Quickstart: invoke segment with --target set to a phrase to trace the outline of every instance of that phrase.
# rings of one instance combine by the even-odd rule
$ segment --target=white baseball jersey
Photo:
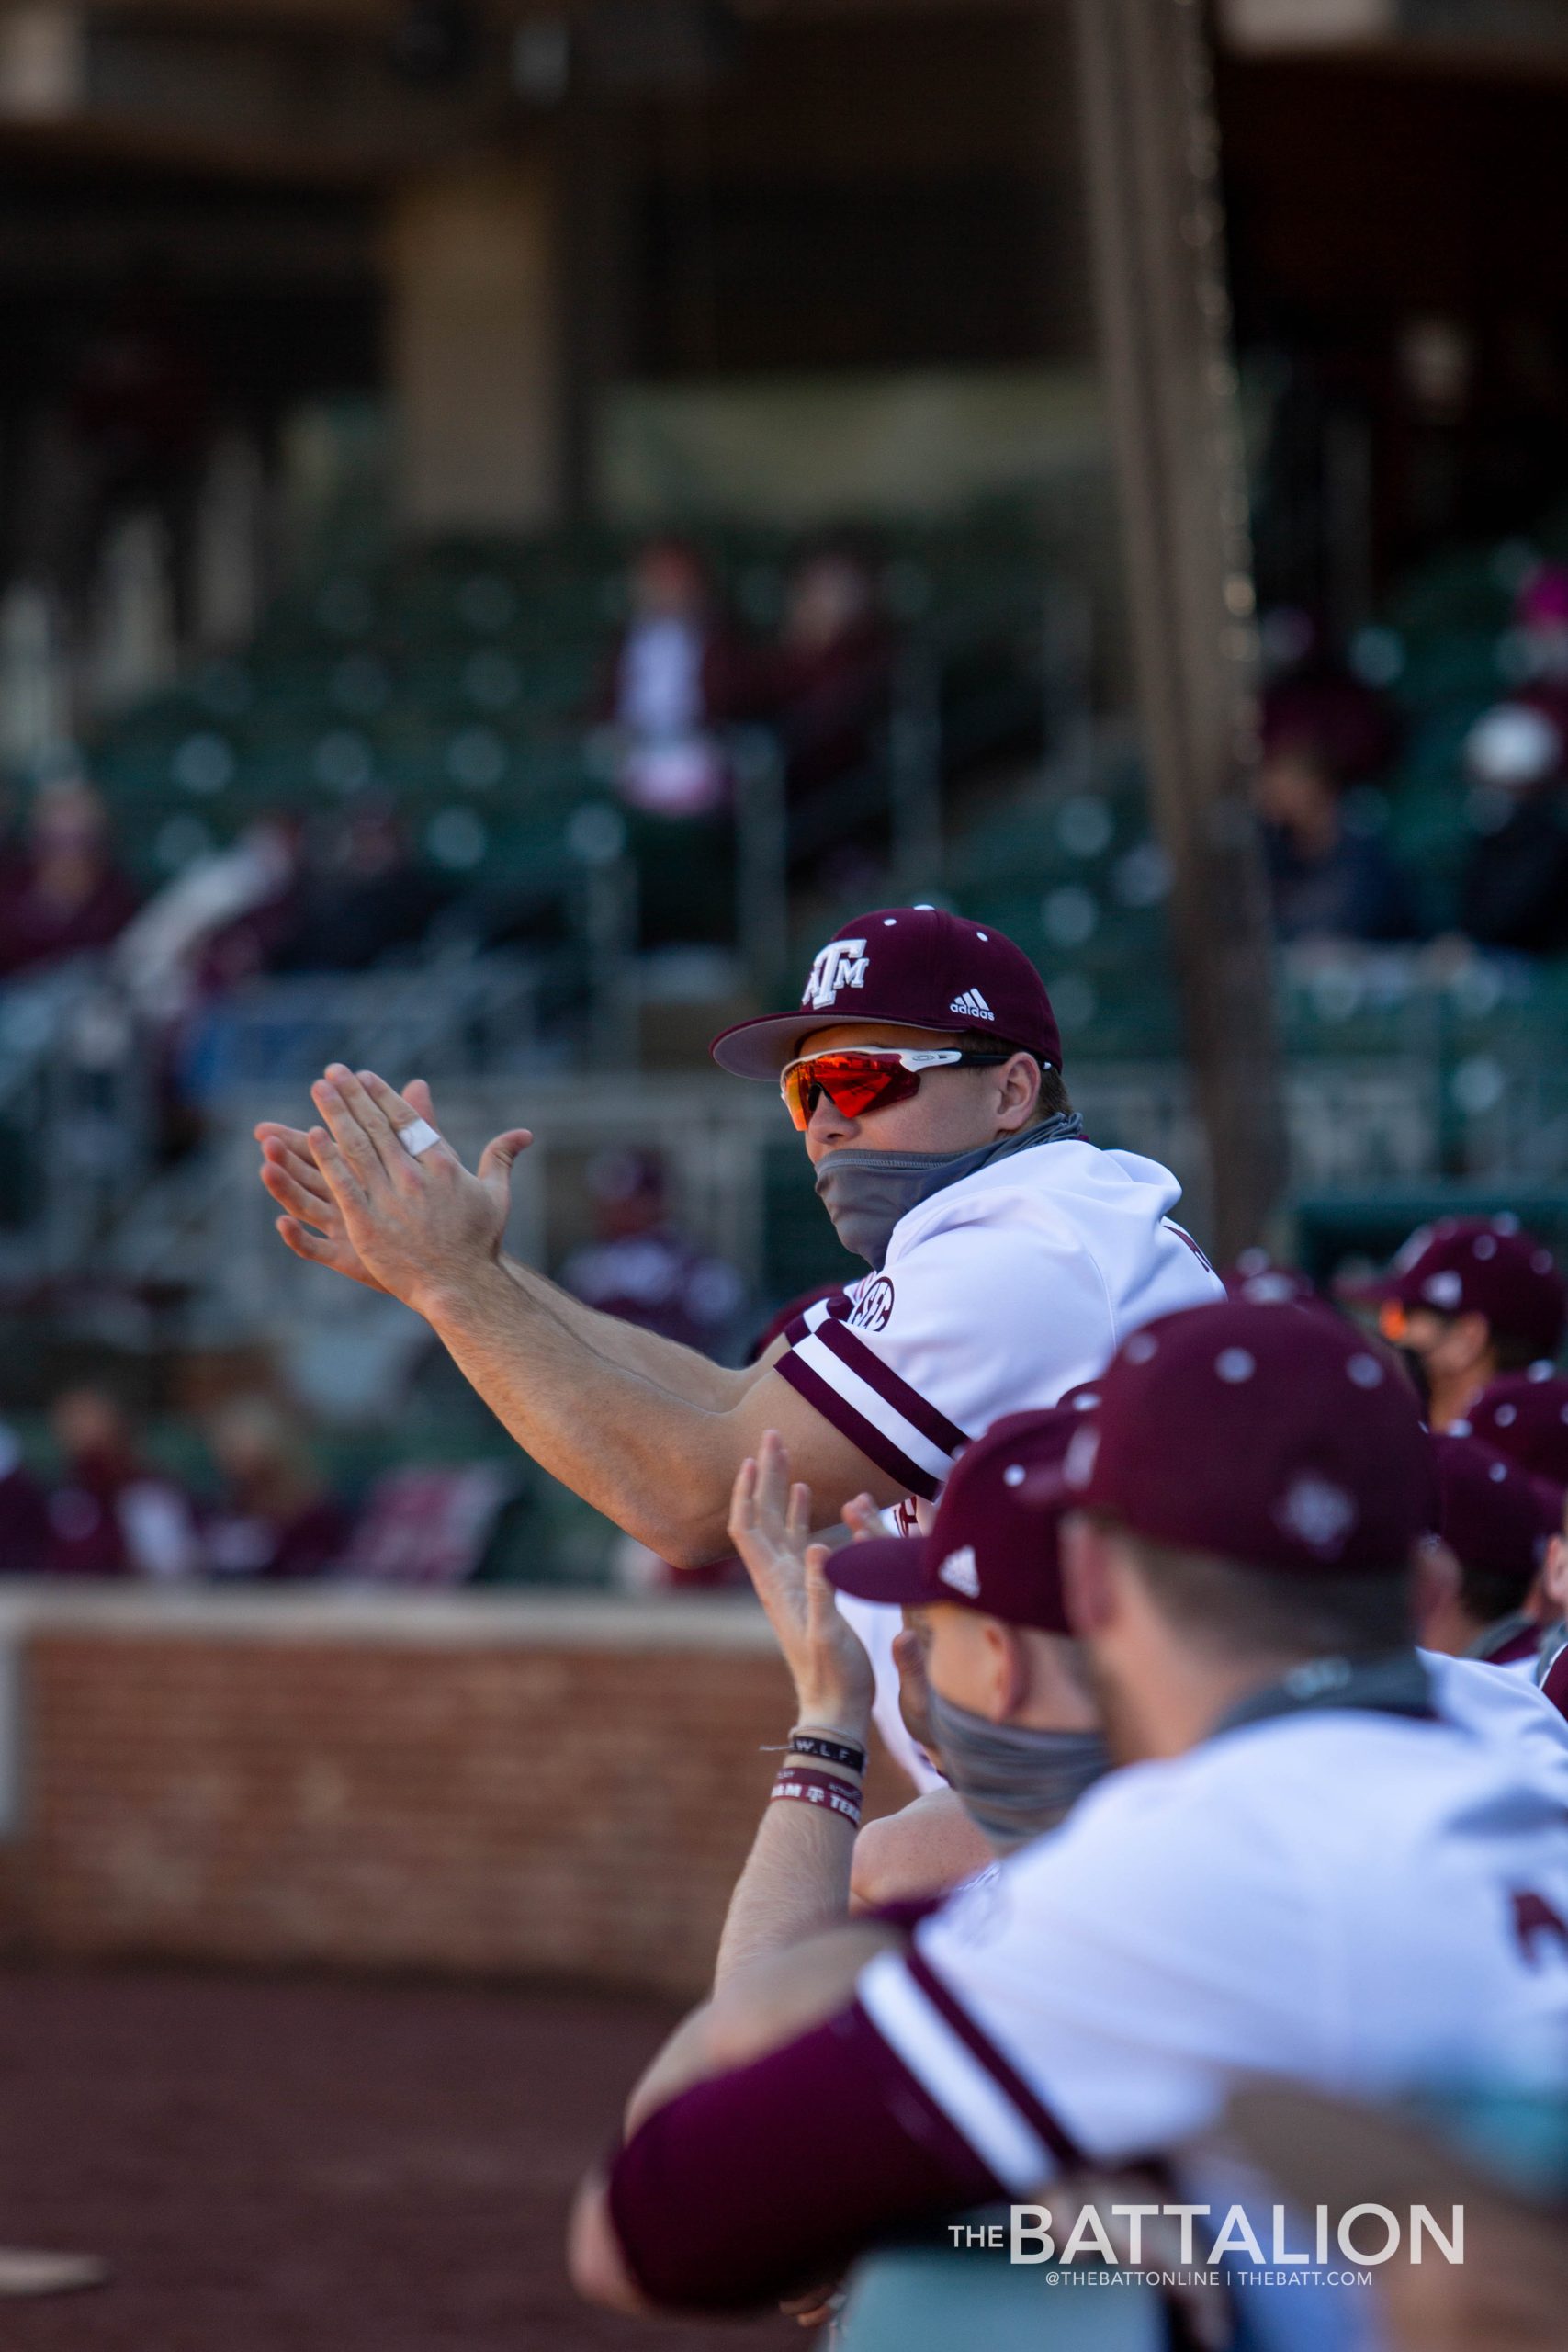
[[[912,1510],[935,1501],[959,1448],[1005,1414],[1044,1408],[1101,1371],[1126,1335],[1154,1318],[1223,1297],[1223,1286],[1196,1245],[1169,1217],[1181,1190],[1170,1172],[1152,1159],[1074,1140],[1043,1144],[994,1162],[922,1201],[895,1226],[884,1266],[796,1318],[776,1371],[869,1458],[907,1489]],[[897,1611],[840,1596],[840,1607],[865,1641],[877,1672],[876,1722],[889,1748],[921,1787],[939,1784],[902,1728],[890,1656]]]
[[[1424,1651],[1419,1654],[1431,1683],[1434,1703],[1445,1719],[1461,1729],[1503,1742],[1522,1768],[1551,1782],[1568,1809],[1568,1722],[1541,1690],[1530,1681],[1521,1679],[1510,1667]]]
[[[1106,2165],[1175,2147],[1215,2121],[1237,2076],[1270,2073],[1371,2100],[1423,2084],[1503,2073],[1568,2082],[1568,1827],[1558,1786],[1516,1762],[1506,1744],[1442,1722],[1341,1710],[1278,1717],[1227,1731],[1179,1758],[1119,1770],[1081,1801],[1063,1826],[963,1890],[919,1928],[906,1954],[883,1953],[861,1975],[857,1993],[877,2032],[999,2183],[1021,2196],[1079,2162]]]

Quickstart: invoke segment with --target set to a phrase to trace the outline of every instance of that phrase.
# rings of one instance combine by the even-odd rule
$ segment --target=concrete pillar
[[[390,299],[389,366],[396,410],[399,498],[402,522],[419,531],[537,531],[559,521],[563,505],[562,366],[556,198],[549,164],[543,157],[461,168],[406,184],[392,199],[387,243]]]
[[[1267,891],[1248,789],[1256,750],[1253,587],[1230,323],[1210,62],[1200,0],[1076,0],[1087,171],[1106,403],[1117,456],[1129,600],[1154,815],[1173,865],[1172,927],[1187,1044],[1209,1148],[1214,1241],[1222,1261],[1275,1235],[1288,1175]]]

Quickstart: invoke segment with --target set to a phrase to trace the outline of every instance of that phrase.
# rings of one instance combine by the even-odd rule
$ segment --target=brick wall
[[[0,1634],[6,1662],[9,1837],[0,1853],[0,1916],[14,1944],[42,1952],[513,1973],[692,1994],[708,1979],[725,1905],[750,1840],[776,1759],[758,1752],[788,1727],[790,1688],[763,1621],[748,1600],[694,1597],[657,1603],[539,1596],[40,1592],[6,1595]],[[901,1801],[901,1782],[888,1770],[874,1776],[873,1810]]]

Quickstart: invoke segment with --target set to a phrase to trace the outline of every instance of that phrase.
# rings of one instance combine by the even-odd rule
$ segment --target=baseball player
[[[1076,1506],[1063,1530],[1068,1614],[1089,1656],[1117,1769],[1079,1800],[1061,1827],[1010,1855],[912,1929],[872,1920],[832,1930],[745,1970],[678,2035],[640,2091],[627,2143],[579,2193],[570,2253],[580,2290],[616,2308],[745,2308],[834,2275],[866,2245],[990,2199],[1040,2196],[1065,2174],[1182,2149],[1216,2120],[1237,2077],[1258,2072],[1385,2098],[1434,2078],[1514,2067],[1568,2075],[1568,1831],[1558,1787],[1446,1718],[1411,1644],[1411,1559],[1432,1511],[1430,1450],[1408,1391],[1356,1337],[1326,1317],[1225,1303],[1154,1322],[1121,1348],[1063,1464]],[[933,1687],[962,1707],[981,1695],[971,1641],[956,1611],[939,1611],[929,1658]]]
[[[1565,1503],[1563,1521],[1549,1544],[1541,1578],[1540,1613],[1544,1623],[1535,1663],[1535,1678],[1539,1690],[1568,1722],[1568,1503]]]
[[[1470,1405],[1461,1421],[1450,1425],[1455,1434],[1471,1434],[1519,1464],[1523,1469],[1562,1488],[1568,1488],[1568,1381],[1556,1374],[1549,1362],[1540,1362],[1522,1374],[1505,1374],[1490,1384]]]
[[[1346,1299],[1378,1306],[1382,1334],[1416,1358],[1427,1391],[1430,1426],[1438,1431],[1447,1430],[1498,1376],[1552,1360],[1562,1343],[1568,1293],[1550,1250],[1509,1215],[1488,1219],[1446,1217],[1412,1234],[1382,1278],[1340,1286]]]
[[[1055,1824],[1110,1766],[1085,1662],[1066,1626],[1056,1537],[1066,1495],[1061,1467],[1078,1417],[1058,1408],[1008,1417],[964,1451],[942,1493],[929,1538],[858,1540],[834,1555],[812,1541],[809,1489],[790,1480],[788,1461],[774,1438],[739,1476],[729,1531],[779,1636],[795,1686],[796,1715],[775,1795],[815,1808],[815,1817],[790,1803],[769,1804],[732,1900],[720,1947],[716,1980],[843,1914],[849,1900],[873,1690],[871,1665],[857,1635],[833,1604],[835,1589],[906,1611],[964,1610],[985,1687],[972,1710],[932,1693],[936,1736],[951,1786],[917,1801],[888,1822],[922,1866],[913,1890],[924,1894],[964,1878]]]
[[[829,1801],[856,1831],[874,1679],[863,1644],[832,1602],[834,1590],[927,1619],[938,1609],[964,1610],[986,1680],[979,1707],[964,1708],[931,1692],[932,1736],[949,1784],[852,1838],[820,1836],[788,1808],[768,1807],[732,1903],[721,1945],[717,1979],[761,1951],[779,1949],[842,1910],[863,1882],[861,1848],[881,1829],[897,1838],[897,1852],[874,1866],[881,1876],[908,1871],[900,1896],[951,1885],[1055,1824],[1110,1766],[1094,1693],[1065,1614],[1056,1532],[1066,1497],[1061,1467],[1079,1417],[1062,1407],[1007,1417],[962,1453],[937,1505],[930,1537],[858,1540],[833,1555],[812,1540],[810,1490],[790,1480],[787,1457],[770,1436],[759,1462],[742,1464],[729,1528],[776,1632],[795,1683],[796,1722],[787,1739],[806,1770],[807,1802]],[[820,1758],[835,1785],[821,1787]]]
[[[714,1057],[728,1071],[778,1085],[840,1240],[870,1268],[845,1294],[810,1308],[754,1366],[737,1372],[593,1312],[502,1253],[511,1162],[530,1138],[519,1129],[494,1139],[471,1175],[438,1134],[427,1088],[400,1096],[376,1076],[333,1065],[312,1091],[322,1124],[307,1133],[269,1124],[257,1130],[282,1238],[299,1256],[388,1290],[421,1313],[520,1444],[556,1476],[661,1557],[685,1566],[720,1555],[738,1465],[774,1430],[827,1518],[861,1495],[913,1511],[935,1500],[959,1447],[1005,1412],[1046,1405],[1100,1369],[1126,1333],[1155,1317],[1219,1295],[1218,1279],[1171,1216],[1180,1188],[1162,1166],[1084,1141],[1061,1077],[1062,1046],[1045,988],[1024,953],[995,930],[931,909],[885,908],[844,926],[815,958],[797,1007],[735,1025],[715,1041]],[[865,1628],[880,1670],[877,1722],[895,1750],[910,1758],[888,1656],[897,1613],[884,1610]]]
[[[1472,1436],[1451,1430],[1432,1440],[1438,1487],[1438,1529],[1427,1546],[1422,1640],[1428,1648],[1475,1657],[1532,1679],[1543,1629],[1532,1600],[1551,1542],[1562,1523],[1563,1492]]]

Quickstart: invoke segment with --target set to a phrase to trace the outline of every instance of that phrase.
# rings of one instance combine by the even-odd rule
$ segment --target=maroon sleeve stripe
[[[1568,1645],[1560,1649],[1540,1685],[1543,1693],[1564,1717],[1568,1717]]]
[[[774,1369],[797,1393],[861,1452],[908,1492],[934,1501],[941,1485],[900,1450],[884,1432],[852,1406],[818,1374],[791,1351],[780,1359]]]
[[[1066,2128],[982,2031],[913,1944],[904,1958],[909,1975],[946,2023],[994,2080],[1065,2170],[1082,2166],[1089,2161]]]
[[[913,1428],[949,1456],[968,1442],[968,1433],[946,1417],[847,1327],[834,1320],[824,1320],[814,1335],[883,1397]]]
[[[796,1316],[785,1326],[784,1334],[790,1347],[795,1347],[830,1319],[841,1319],[852,1312],[852,1303],[845,1293],[841,1292],[825,1300],[814,1302],[812,1306]]]

